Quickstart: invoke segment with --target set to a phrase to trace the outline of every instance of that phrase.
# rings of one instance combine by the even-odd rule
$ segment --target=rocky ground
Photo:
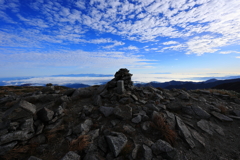
[[[9,160],[13,159],[46,160],[117,160],[161,160],[165,159],[178,160],[240,160],[240,95],[235,92],[220,90],[193,90],[189,91],[177,89],[170,90],[150,87],[134,87],[131,78],[132,74],[126,69],[121,69],[115,74],[115,78],[105,85],[76,89],[68,89],[49,85],[43,88],[36,88],[30,92],[25,91],[20,94],[14,94],[14,90],[10,91],[1,89],[0,106],[0,159],[4,159]]]

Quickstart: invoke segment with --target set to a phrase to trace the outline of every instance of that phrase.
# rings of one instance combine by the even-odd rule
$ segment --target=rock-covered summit
[[[104,85],[75,89],[62,89],[57,86],[48,85],[40,90],[35,91],[18,95],[10,93],[0,97],[0,159],[12,159],[45,160],[49,159],[74,160],[123,160],[127,159],[132,160],[159,160],[163,159],[180,160],[200,160],[204,159],[208,160],[221,160],[240,159],[240,146],[239,142],[240,138],[240,103],[239,94],[232,92],[220,90],[189,90],[173,89],[169,90],[165,89],[149,87],[135,87],[131,80],[132,74],[126,69],[120,69],[115,75],[113,79]]]

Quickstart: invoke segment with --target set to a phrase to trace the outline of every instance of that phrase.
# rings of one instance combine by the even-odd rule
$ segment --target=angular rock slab
[[[60,160],[80,160],[81,157],[79,157],[81,156],[76,153],[72,151],[70,151]]]
[[[111,134],[106,136],[107,144],[108,142],[109,147],[113,153],[116,158],[127,143],[127,141],[128,141],[126,136],[124,134],[117,132],[111,132]]]
[[[202,129],[202,130],[206,132],[210,135],[213,135],[213,133],[209,125],[209,122],[206,120],[201,120],[197,122],[197,126]]]
[[[189,115],[193,115],[197,117],[197,118],[206,119],[210,118],[212,116],[206,112],[206,111],[201,108],[197,106],[186,106],[182,108],[182,111],[187,114]]]
[[[212,115],[218,119],[222,121],[228,122],[232,122],[233,120],[233,119],[220,113],[214,111],[210,113],[212,114]]]
[[[189,130],[185,124],[184,123],[179,117],[175,116],[176,118],[176,122],[180,130],[183,137],[192,149],[193,148],[195,147],[195,144],[192,138],[192,136]]]
[[[0,139],[0,145],[14,141],[18,140],[20,141],[24,141],[29,139],[32,138],[33,134],[34,135],[33,133],[29,134],[28,131],[14,131],[16,132],[12,132],[1,136]]]
[[[168,143],[167,142],[160,139],[158,141],[154,143],[151,147],[153,153],[158,156],[159,155],[163,153],[165,153],[168,159],[174,159],[174,158],[176,154],[176,150]]]
[[[201,121],[197,122],[197,126],[203,130],[204,131],[211,135],[213,135],[213,131],[214,131],[223,136],[225,135],[223,129],[219,126],[211,122],[204,120],[199,120]]]
[[[8,118],[14,121],[15,120],[23,118],[31,118],[36,112],[36,106],[24,100],[19,101],[16,105],[15,105],[6,111],[3,118]]]

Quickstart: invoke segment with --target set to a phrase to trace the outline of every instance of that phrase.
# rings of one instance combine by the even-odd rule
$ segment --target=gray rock
[[[19,142],[15,141],[1,146],[0,147],[0,155],[4,155],[9,151],[15,146],[17,146],[15,145]]]
[[[228,122],[232,122],[233,120],[234,119],[230,118],[229,117],[217,112],[213,111],[212,110],[211,114],[218,119],[222,121]]]
[[[190,96],[188,93],[182,90],[179,96],[179,98],[185,100],[189,100]]]
[[[76,134],[81,134],[86,133],[90,130],[90,126],[91,127],[93,123],[91,119],[88,119],[86,120],[82,123],[78,125],[73,128],[73,133]]]
[[[51,124],[45,126],[44,131],[48,131],[54,129],[58,127],[62,124],[63,119],[58,119],[57,121]]]
[[[91,142],[92,141],[99,136],[99,129],[94,129],[96,130],[91,130],[88,134],[90,137]]]
[[[20,127],[21,130],[24,131],[30,132],[34,132],[33,124],[34,122],[33,123],[33,118],[32,118],[25,120],[25,121]]]
[[[32,118],[33,116],[36,112],[36,106],[24,100],[19,101],[16,105],[15,105],[6,111],[3,117],[5,119],[9,118],[10,119],[13,121],[15,121],[22,118]]]
[[[138,97],[136,95],[132,94],[131,93],[131,97],[132,97],[134,101],[138,101]]]
[[[76,89],[71,97],[74,101],[75,100],[79,98],[88,98],[94,95],[95,91],[96,90],[92,87],[88,87],[84,88],[80,88]]]
[[[125,106],[120,106],[119,108],[119,106],[114,109],[114,115],[115,115],[122,120],[128,120],[132,118],[132,108],[127,105],[123,105]]]
[[[14,131],[16,132],[12,132],[1,136],[0,139],[0,145],[14,141],[18,140],[20,141],[24,141],[29,139],[33,137],[34,134],[32,133],[27,132],[29,131]]]
[[[43,160],[34,156],[32,156],[27,159],[29,160]]]
[[[99,160],[99,159],[95,157],[98,157],[94,154],[96,153],[87,153],[83,160]]]
[[[145,160],[151,160],[152,158],[153,157],[151,148],[150,148],[147,146],[143,144],[142,149],[143,157],[140,159]]]
[[[151,127],[151,121],[146,121],[142,123],[141,126],[142,130],[147,131],[149,131]]]
[[[102,99],[100,95],[95,95],[93,98],[93,105],[100,106],[102,105]]]
[[[201,108],[197,106],[184,106],[183,108],[182,106],[182,111],[187,114],[189,115],[193,115],[197,117],[197,118],[206,119],[210,118],[212,116],[206,112],[206,111]]]
[[[223,136],[225,136],[223,129],[219,126],[213,123],[214,122],[209,122],[210,128],[214,131]]]
[[[124,104],[126,104],[134,102],[132,98],[128,97],[123,97],[125,98],[120,99],[119,103]]]
[[[124,85],[124,81],[123,80],[119,80],[118,82],[117,80],[117,93],[119,94],[123,94],[125,91]]]
[[[132,122],[137,124],[141,122],[141,115],[139,115],[135,117],[132,119]]]
[[[152,150],[155,155],[160,155],[162,153],[166,152],[170,152],[174,151],[174,148],[168,143],[167,142],[160,139],[158,141],[154,143],[151,147]]]
[[[132,134],[137,130],[131,126],[127,124],[125,125],[123,125],[123,129],[129,134]]]
[[[53,117],[54,113],[52,110],[48,109],[45,107],[43,108],[37,112],[38,117],[41,121],[46,122],[50,121]]]
[[[197,126],[203,130],[204,131],[211,135],[213,135],[213,133],[209,125],[209,122],[206,120],[202,120],[204,119],[201,120],[197,122]]]
[[[190,129],[192,135],[195,140],[196,140],[205,147],[205,140],[199,133],[192,129]]]
[[[99,109],[101,113],[103,113],[105,117],[107,117],[111,115],[112,113],[113,115],[114,109],[115,108],[109,107],[101,106]]]
[[[195,144],[192,138],[192,136],[186,125],[184,123],[179,117],[175,116],[176,118],[176,122],[181,132],[183,138],[184,138],[191,148],[194,148],[195,146]]]
[[[155,111],[159,111],[159,108],[157,107],[153,104],[147,104],[144,106],[151,110]]]
[[[99,94],[103,92],[106,88],[106,85],[100,85],[97,90],[97,94]]]
[[[210,114],[209,114],[204,110],[201,108],[197,106],[192,106],[192,109],[195,114],[199,117],[205,119],[207,119],[211,117]]]
[[[106,136],[106,137],[109,147],[113,153],[115,157],[117,157],[123,148],[127,143],[128,139],[127,141],[127,137],[124,134],[116,132],[111,132],[111,134]]]
[[[59,106],[55,112],[55,115],[58,116],[63,114],[64,110],[62,107],[63,106]]]
[[[44,144],[45,143],[47,139],[46,138],[43,134],[40,134],[40,135],[33,137],[30,141],[30,143],[37,144]]]
[[[79,157],[81,156],[76,153],[72,151],[70,151],[60,160],[80,160],[81,157]]]
[[[136,159],[138,151],[139,151],[140,145],[139,144],[135,144],[135,147],[132,151],[132,158],[135,159]]]
[[[44,126],[44,124],[43,123],[39,123],[37,126],[36,133],[35,134],[37,135],[42,133]]]

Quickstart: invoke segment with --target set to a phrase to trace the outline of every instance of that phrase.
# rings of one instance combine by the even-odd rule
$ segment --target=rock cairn
[[[119,83],[123,81],[124,87],[126,89],[131,89],[133,85],[133,82],[131,80],[132,74],[130,74],[128,69],[124,68],[121,68],[120,70],[116,72],[114,76],[115,78],[111,80],[111,81],[107,83],[107,87],[110,88],[114,88],[118,86],[118,81]]]

